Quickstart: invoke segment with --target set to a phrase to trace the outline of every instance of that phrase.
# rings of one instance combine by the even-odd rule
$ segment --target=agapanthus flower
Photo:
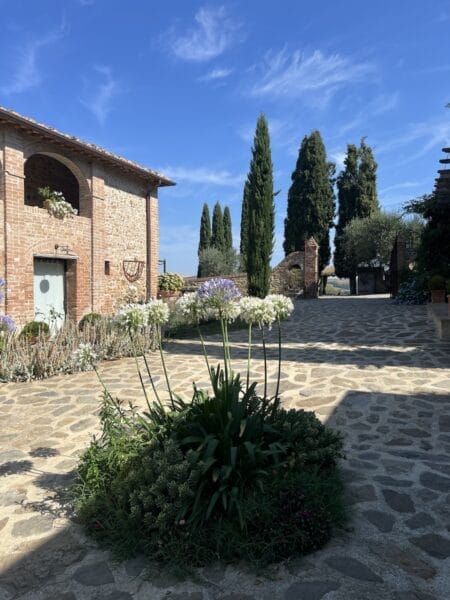
[[[146,308],[146,305],[142,304],[128,304],[119,310],[117,317],[119,324],[130,333],[135,333],[147,325],[148,319]]]
[[[170,313],[168,305],[161,300],[153,300],[145,305],[147,314],[147,320],[148,324],[153,325],[161,326],[166,323],[169,319],[169,315]]]
[[[240,309],[237,301],[241,295],[237,287],[232,281],[227,279],[216,278],[208,281],[199,286],[197,294],[204,307],[209,311],[213,317],[220,319],[233,320],[239,316]]]
[[[15,331],[17,327],[15,321],[8,315],[0,315],[0,333],[4,334],[5,333],[11,333]]]
[[[295,308],[291,299],[283,295],[279,294],[270,294],[264,300],[271,303],[276,316],[276,320],[283,320],[288,318]]]
[[[266,326],[270,327],[277,317],[272,303],[256,297],[246,297],[241,299],[240,303],[241,311],[241,318],[249,324],[257,324],[259,327]]]
[[[92,345],[88,343],[80,343],[77,350],[73,352],[72,358],[77,367],[82,371],[90,370],[95,364],[98,359],[97,354],[95,353]]]
[[[183,295],[176,301],[176,309],[186,321],[197,324],[202,320],[208,319],[208,312],[202,300],[201,300],[196,292],[191,292]]]

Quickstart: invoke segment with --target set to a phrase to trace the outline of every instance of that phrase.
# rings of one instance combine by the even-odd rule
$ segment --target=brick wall
[[[7,296],[3,309],[21,324],[34,318],[33,277],[33,256],[48,255],[65,260],[65,248],[69,249],[70,259],[66,260],[67,307],[69,315],[77,320],[89,311],[110,312],[121,303],[130,285],[123,272],[123,260],[137,259],[145,262],[146,266],[138,281],[133,283],[142,299],[147,295],[147,282],[150,287],[148,295],[156,296],[158,265],[158,201],[156,192],[148,194],[148,181],[87,160],[83,155],[66,149],[62,150],[51,142],[38,139],[7,125],[0,125],[0,251],[0,276],[7,279]],[[58,160],[71,170],[78,182],[80,193],[80,215],[62,221],[50,216],[46,209],[25,204],[25,165],[27,158],[38,153]],[[34,187],[45,184],[46,177],[50,177],[54,164],[50,162],[47,174],[44,169],[45,161],[44,157],[39,159],[43,172],[32,171],[30,182]],[[147,278],[147,235],[150,241],[150,272]],[[109,275],[105,271],[105,261],[109,261]],[[147,211],[152,222],[147,227]]]

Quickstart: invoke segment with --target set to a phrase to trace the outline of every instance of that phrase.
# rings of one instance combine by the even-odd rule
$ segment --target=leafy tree
[[[249,223],[248,210],[248,198],[249,184],[247,179],[244,186],[242,206],[241,214],[240,237],[240,248],[241,264],[244,271],[248,270],[247,269],[247,260],[248,238]]]
[[[213,277],[229,275],[237,271],[239,263],[239,258],[236,252],[237,251],[232,248],[225,251],[212,247],[210,247],[203,250],[200,254],[199,261],[202,277]]]
[[[200,229],[198,250],[198,254],[199,260],[201,252],[207,248],[211,246],[211,225],[209,209],[207,202],[203,206],[200,224]],[[202,275],[199,261],[197,277],[202,277]]]
[[[362,140],[359,149],[353,144],[347,145],[347,153],[344,163],[344,169],[337,178],[338,198],[339,202],[338,211],[338,222],[336,226],[334,264],[337,276],[342,277],[348,277],[350,281],[350,290],[352,294],[356,294],[356,270],[352,258],[346,255],[342,237],[345,228],[353,219],[366,217],[379,210],[378,200],[376,190],[376,172],[377,166],[371,148]]]
[[[273,170],[270,147],[270,139],[267,121],[264,115],[260,115],[257,122],[252,153],[252,158],[244,192],[244,200],[247,195],[248,209],[248,221],[246,259],[246,265],[248,277],[248,288],[249,294],[260,297],[265,297],[269,293],[271,272],[270,261],[272,256],[274,240],[274,213]]]
[[[219,250],[224,250],[225,246],[224,228],[223,217],[221,206],[219,202],[217,202],[214,207],[212,221],[212,229],[211,246]]]
[[[228,251],[233,248],[232,231],[232,227],[231,216],[230,211],[228,206],[226,206],[223,213],[223,218],[224,240],[224,249]]]
[[[450,191],[441,190],[409,202],[405,207],[406,212],[418,214],[425,219],[425,223],[418,251],[418,268],[429,276],[440,275],[450,279]]]
[[[401,234],[407,237],[417,236],[423,226],[418,219],[404,220],[397,214],[378,212],[366,217],[353,219],[345,228],[341,240],[346,257],[347,263],[356,273],[358,266],[376,267],[381,266],[389,266],[391,254],[397,235]]]
[[[319,244],[319,266],[320,272],[328,264],[331,254],[330,250],[329,231],[332,226],[335,208],[333,184],[334,164],[327,162],[325,147],[320,133],[316,130],[309,135],[304,137],[301,144],[295,169],[292,175],[292,184],[289,190],[288,199],[287,217],[285,221],[285,235],[284,246],[285,254],[303,249],[305,239],[313,236]]]

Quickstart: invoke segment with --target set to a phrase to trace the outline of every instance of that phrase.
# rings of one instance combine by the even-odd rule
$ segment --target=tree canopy
[[[248,175],[244,190],[244,202],[247,198],[248,219],[247,224],[247,244],[245,261],[248,278],[248,290],[251,295],[263,297],[269,293],[271,272],[270,261],[272,256],[274,240],[274,220],[275,214],[273,184],[273,169],[271,155],[269,131],[267,121],[264,115],[260,115],[257,122],[252,153],[252,158]]]
[[[329,237],[329,231],[333,224],[335,207],[333,186],[334,164],[327,161],[325,147],[319,131],[315,130],[308,136],[304,137],[301,144],[295,169],[292,174],[292,184],[288,193],[287,216],[285,220],[285,231],[284,248],[285,254],[303,249],[305,240],[313,236],[319,244],[319,270],[328,264],[331,255]]]

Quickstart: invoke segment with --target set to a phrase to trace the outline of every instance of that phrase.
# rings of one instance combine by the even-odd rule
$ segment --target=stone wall
[[[274,294],[295,295],[303,294],[305,298],[318,298],[318,292],[319,277],[318,268],[318,245],[312,237],[305,244],[305,251],[297,251],[290,254],[283,259],[277,266],[273,268],[271,276],[270,293]],[[236,284],[242,295],[247,295],[247,277],[246,273],[236,273],[225,277],[232,280]],[[186,290],[194,290],[202,283],[212,278],[185,277]]]

